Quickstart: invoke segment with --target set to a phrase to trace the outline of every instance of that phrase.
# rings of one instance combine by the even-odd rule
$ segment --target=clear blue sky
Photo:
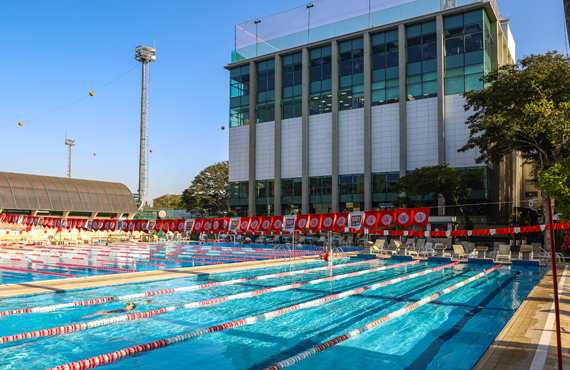
[[[150,162],[149,200],[167,193],[180,194],[198,173],[209,164],[228,159],[228,114],[229,72],[222,68],[229,63],[234,41],[234,24],[304,5],[307,1],[220,0],[216,1],[102,1],[3,1],[0,16],[0,34],[2,38],[2,58],[0,74],[0,103],[1,171],[58,176],[66,176],[68,147],[64,145],[65,134],[76,141],[73,154],[73,173],[75,178],[122,182],[134,192],[138,189],[138,160],[140,113],[141,68],[134,60],[134,48],[141,44],[151,46],[156,35],[157,61],[151,64],[150,95]],[[565,52],[564,20],[562,0],[533,1],[525,0],[497,0],[502,16],[512,18],[511,27],[517,46],[517,57],[556,49]],[[88,95],[136,65],[136,68],[95,94],[45,117],[27,121]]]

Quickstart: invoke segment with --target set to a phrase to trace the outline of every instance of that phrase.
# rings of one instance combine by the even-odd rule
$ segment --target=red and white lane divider
[[[492,268],[482,272],[472,277],[429,296],[380,318],[347,333],[321,344],[318,346],[286,359],[264,369],[265,370],[280,370],[293,365],[344,341],[351,339],[381,324],[410,312],[436,299],[442,295],[450,292],[484,276],[503,266],[500,264]]]
[[[377,263],[381,260],[375,259],[346,264],[342,264],[306,269],[257,276],[223,281],[185,287],[175,288],[118,296],[95,299],[45,306],[0,312],[0,317],[17,314],[30,313],[47,312],[54,311],[59,309],[77,306],[86,306],[121,300],[134,300],[134,299],[180,292],[193,291],[219,286],[224,286],[247,282],[255,280],[264,280],[279,277],[289,276],[312,272],[359,265]],[[415,261],[412,263],[417,263],[420,261]]]
[[[79,264],[59,263],[59,262],[54,264],[61,266],[80,268],[94,269],[105,270],[113,271],[130,272],[137,272],[137,270],[135,269],[128,269],[109,267],[100,266],[86,265]]]
[[[58,366],[47,370],[58,370],[81,369],[91,368],[122,359],[136,353],[160,348],[206,334],[235,327],[254,324],[261,319],[269,320],[287,313],[301,309],[311,308],[322,305],[331,301],[358,294],[367,290],[372,290],[415,277],[421,276],[455,266],[459,262],[455,262],[450,264],[427,270],[364,287],[347,291],[322,298],[257,315],[206,328],[145,344],[132,347],[80,361]]]
[[[278,292],[294,289],[309,284],[317,284],[325,281],[338,280],[345,278],[388,269],[398,267],[403,267],[412,264],[418,264],[417,260],[399,264],[384,266],[358,272],[330,277],[269,288],[210,299],[202,301],[189,303],[136,313],[118,316],[86,322],[18,334],[14,335],[0,337],[0,343],[10,342],[30,338],[34,338],[62,334],[68,332],[79,331],[112,324],[144,319],[180,309],[196,308],[216,305],[229,300],[250,298],[269,293]]]
[[[28,269],[13,267],[4,266],[0,266],[0,269],[12,271],[30,273],[47,275],[51,275],[58,276],[75,278],[77,276],[76,275],[61,273],[52,272],[46,271],[40,271],[36,270]]]

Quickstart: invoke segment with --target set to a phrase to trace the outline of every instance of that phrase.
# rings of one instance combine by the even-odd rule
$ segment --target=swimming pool
[[[244,245],[225,243],[211,243],[204,245],[192,243],[150,243],[144,244],[81,245],[77,246],[49,246],[1,247],[0,252],[0,284],[8,284],[75,277],[84,277],[110,274],[168,269],[240,262],[249,262],[286,256],[284,251],[273,251],[274,245]],[[296,256],[306,256],[322,254],[321,250],[304,246],[297,248]],[[348,250],[361,250],[358,248],[344,248]]]
[[[470,369],[503,327],[542,275],[541,271],[526,269],[518,271],[510,267],[501,267],[496,271],[440,297],[436,300],[294,365],[290,369]],[[206,334],[158,349],[137,354],[103,366],[108,369],[123,368],[152,369],[174,368],[229,369],[263,369],[397,310],[409,304],[482,272],[484,268],[474,265],[462,264],[336,300],[317,306],[290,312],[270,320],[259,320],[255,323]],[[434,263],[418,262],[398,267],[345,278],[298,286],[294,289],[257,295],[253,298],[232,300],[197,308],[179,309],[148,318],[53,336],[26,339],[0,344],[0,361],[9,369],[29,368],[34,369],[49,368],[134,346],[233,321],[401,277],[443,265]],[[323,261],[293,265],[139,284],[126,285],[59,294],[46,294],[34,297],[0,300],[0,311],[12,309],[39,306],[163,289],[167,289],[323,266]],[[364,262],[355,258],[348,261],[336,261],[338,268],[315,271],[263,280],[250,280],[241,283],[151,297],[152,302],[141,310],[151,310],[183,303],[210,300],[216,298],[377,268],[398,263],[390,260],[346,266],[346,262]],[[123,307],[125,300],[101,305],[59,309],[48,313],[35,313],[0,317],[1,335],[13,335],[36,330],[85,322],[84,316],[101,310]]]

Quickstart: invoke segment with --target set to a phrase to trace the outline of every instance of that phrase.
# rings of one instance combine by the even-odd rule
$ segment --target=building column
[[[491,45],[491,60],[492,65],[491,65],[493,69],[499,67],[499,49],[502,42],[499,42],[498,33],[499,35],[498,29],[500,26],[499,22],[497,20],[493,21],[490,21],[490,25],[491,37],[493,41],[490,45]]]
[[[407,121],[406,108],[407,100],[406,77],[406,33],[404,24],[399,24],[398,28],[399,62],[399,124],[400,128],[399,133],[400,153],[399,158],[399,166],[400,178],[407,175]]]
[[[281,129],[282,111],[281,107],[282,95],[282,60],[281,55],[277,54],[275,57],[275,122],[274,145],[274,215],[282,215],[281,196],[281,139],[282,133]]]
[[[371,38],[370,33],[366,32],[364,35],[364,103],[364,210],[368,211],[372,210],[372,193],[371,156],[372,139],[371,126],[371,54]]]
[[[309,206],[309,113],[309,96],[310,76],[309,61],[310,57],[308,48],[302,48],[302,82],[303,80],[302,89],[302,214],[309,214],[310,209]]]
[[[250,121],[249,128],[249,176],[248,199],[248,212],[251,217],[256,215],[256,169],[256,97],[257,83],[256,64],[254,61],[250,61],[250,87],[249,110]]]
[[[332,149],[332,169],[331,190],[332,194],[331,199],[331,212],[339,212],[339,83],[338,42],[339,41],[333,40],[331,44],[331,59],[332,95],[332,141],[331,145]]]
[[[443,15],[436,15],[436,22],[437,52],[437,65],[438,101],[438,164],[442,164],[446,163],[445,156],[445,69],[444,46],[444,30]],[[438,200],[438,215],[442,216],[445,215],[445,198],[439,195]]]

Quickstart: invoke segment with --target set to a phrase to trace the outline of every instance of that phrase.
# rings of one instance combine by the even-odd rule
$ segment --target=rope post
[[[550,243],[552,260],[553,281],[554,299],[555,308],[556,330],[557,346],[558,368],[559,370],[563,370],[561,339],[560,317],[559,304],[558,292],[557,271],[557,261],[555,260],[556,256],[554,234],[554,230],[553,215],[551,198],[549,196],[547,199],[547,203],[549,222]]]

